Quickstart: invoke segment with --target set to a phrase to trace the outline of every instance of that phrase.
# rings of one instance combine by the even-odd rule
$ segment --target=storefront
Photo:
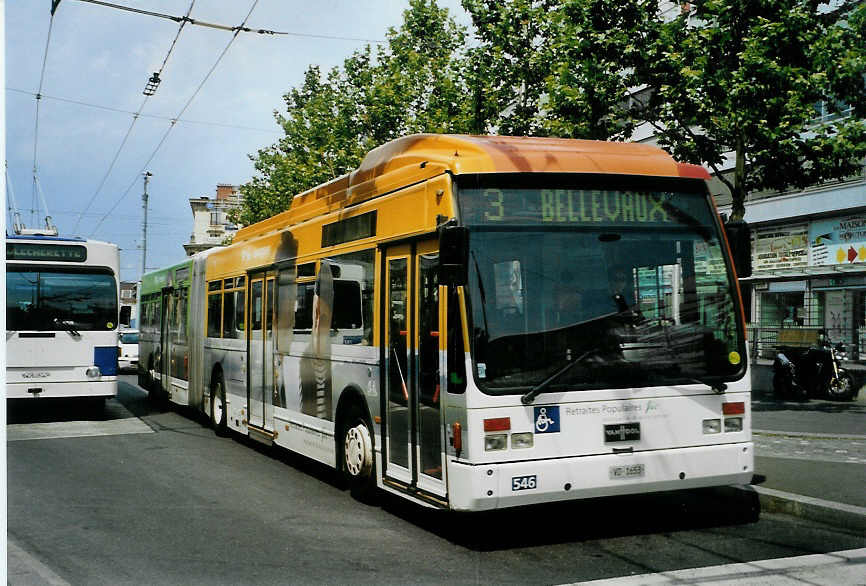
[[[832,341],[843,343],[852,360],[866,361],[866,211],[858,214],[824,218],[797,223],[758,226],[753,229],[753,276],[743,281],[750,307],[753,348],[760,358],[770,358],[775,350],[775,340],[779,330],[798,327],[823,329]]]

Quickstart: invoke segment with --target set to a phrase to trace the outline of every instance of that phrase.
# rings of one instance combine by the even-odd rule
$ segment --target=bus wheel
[[[217,436],[227,436],[227,413],[224,381],[221,374],[217,373],[214,378],[211,389],[210,412],[210,422]]]
[[[371,500],[375,493],[376,486],[373,441],[370,427],[365,418],[359,413],[357,409],[353,409],[346,420],[346,424],[343,428],[342,447],[342,469],[353,496],[364,503]]]

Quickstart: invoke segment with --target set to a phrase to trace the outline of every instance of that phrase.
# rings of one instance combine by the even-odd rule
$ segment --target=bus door
[[[273,334],[275,287],[275,272],[258,272],[249,275],[248,302],[250,319],[248,319],[248,347],[247,402],[248,422],[252,426],[269,431],[273,431],[273,399],[274,375]]]
[[[443,470],[443,431],[440,388],[440,320],[438,274],[438,241],[428,241],[391,247],[385,253],[385,309],[383,331],[385,402],[383,410],[386,443],[385,476],[405,486],[444,497],[446,492]]]
[[[174,296],[172,287],[164,287],[161,292],[161,314],[159,336],[159,351],[156,368],[159,374],[160,388],[170,396],[171,384],[171,337],[170,332],[171,320],[170,318],[174,309]]]

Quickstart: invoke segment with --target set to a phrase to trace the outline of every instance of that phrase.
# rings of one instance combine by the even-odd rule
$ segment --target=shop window
[[[784,293],[763,293],[761,297],[761,317],[760,322],[762,326],[788,327],[801,326],[805,325],[807,315],[804,300],[804,294],[800,292],[786,292]]]

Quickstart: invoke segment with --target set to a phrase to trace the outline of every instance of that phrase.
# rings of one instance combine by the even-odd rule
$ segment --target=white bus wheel
[[[343,472],[354,497],[365,502],[370,501],[375,493],[376,483],[373,439],[368,422],[354,410],[344,429],[342,448],[342,464]]]
[[[217,373],[212,384],[210,406],[210,416],[211,424],[217,436],[223,436],[227,434],[227,413],[224,382],[221,374]]]

